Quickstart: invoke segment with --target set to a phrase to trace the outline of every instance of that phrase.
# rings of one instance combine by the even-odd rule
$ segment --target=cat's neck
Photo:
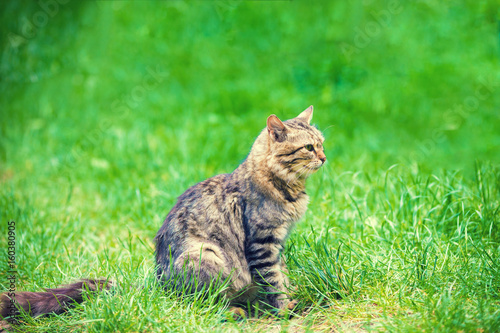
[[[272,165],[272,161],[264,155],[251,154],[247,158],[233,173],[233,175],[248,186],[256,189],[264,195],[277,201],[285,203],[294,202],[301,196],[305,194],[305,178],[299,178],[294,175],[279,173]]]

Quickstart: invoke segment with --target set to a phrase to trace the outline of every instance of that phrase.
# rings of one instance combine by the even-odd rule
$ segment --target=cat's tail
[[[112,281],[105,279],[84,279],[80,281],[54,289],[48,289],[44,292],[16,292],[4,293],[0,295],[0,315],[2,319],[10,323],[16,323],[22,311],[33,317],[52,313],[59,314],[74,306],[75,304],[83,302],[84,298],[84,292],[88,291],[93,292],[111,289]]]

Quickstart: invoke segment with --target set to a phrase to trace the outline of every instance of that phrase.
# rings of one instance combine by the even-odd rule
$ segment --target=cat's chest
[[[304,193],[295,200],[293,201],[280,201],[265,199],[255,200],[249,212],[251,219],[255,221],[279,225],[285,223],[289,225],[293,225],[296,222],[305,214],[309,200],[308,196]]]
[[[298,199],[292,202],[287,202],[284,207],[285,207],[285,211],[287,212],[290,219],[294,221],[296,221],[300,219],[305,213],[307,209],[307,206],[309,202],[309,198],[306,193],[302,195]]]

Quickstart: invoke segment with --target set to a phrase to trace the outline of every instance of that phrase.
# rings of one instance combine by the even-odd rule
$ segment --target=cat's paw
[[[297,307],[299,303],[299,301],[297,300],[292,300],[286,305],[286,309],[289,311],[294,311]]]
[[[278,312],[278,317],[283,318],[290,318],[297,314],[296,311],[298,307],[299,301],[297,300],[291,300],[280,310]]]
[[[234,306],[229,309],[226,316],[226,320],[231,321],[239,321],[247,318],[247,314],[245,310],[243,308]]]

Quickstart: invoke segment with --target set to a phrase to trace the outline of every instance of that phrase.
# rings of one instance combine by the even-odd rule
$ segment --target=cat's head
[[[267,120],[267,166],[280,178],[289,180],[296,179],[304,179],[316,171],[326,162],[326,158],[323,147],[324,138],[321,132],[315,127],[310,125],[313,114],[313,106],[311,106],[294,118],[283,122],[275,115],[269,116]]]

